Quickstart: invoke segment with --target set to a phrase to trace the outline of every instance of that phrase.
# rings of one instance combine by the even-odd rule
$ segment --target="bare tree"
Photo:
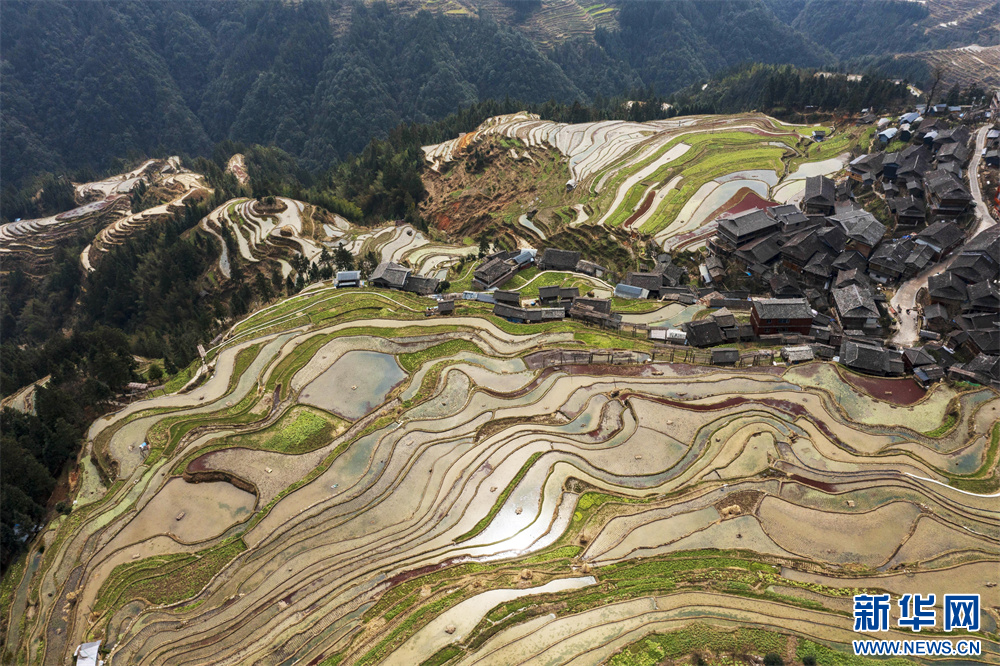
[[[933,83],[927,97],[924,113],[926,115],[929,111],[932,105],[932,101],[935,93],[946,72],[945,67],[941,64],[939,64],[934,67],[933,74],[934,78]]]

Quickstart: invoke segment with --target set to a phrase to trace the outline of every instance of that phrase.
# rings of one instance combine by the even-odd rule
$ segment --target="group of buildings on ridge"
[[[629,272],[614,288],[614,297],[628,299],[651,298],[691,305],[701,303],[714,311],[706,317],[674,329],[650,327],[646,333],[654,342],[708,348],[744,340],[785,347],[783,354],[789,361],[831,357],[856,370],[879,375],[899,375],[909,371],[927,382],[946,375],[1000,385],[1000,295],[996,279],[1000,273],[1000,224],[989,228],[967,242],[965,229],[973,199],[962,178],[972,150],[967,129],[905,116],[888,144],[901,149],[864,155],[849,163],[847,180],[838,184],[823,176],[807,178],[801,204],[772,206],[720,218],[699,271],[702,287],[693,287],[687,270],[662,253],[650,270]],[[457,300],[473,299],[493,304],[494,314],[513,322],[529,323],[571,318],[606,328],[621,328],[622,316],[612,310],[612,300],[581,294],[577,288],[542,286],[537,299],[523,299],[518,291],[498,289],[520,271],[535,264],[543,271],[575,272],[601,279],[608,275],[607,269],[570,250],[550,247],[539,253],[532,249],[496,252],[484,258],[473,272],[473,291],[438,296],[437,314],[453,313]],[[957,252],[947,269],[929,278],[921,334],[924,344],[918,349],[893,349],[884,343],[894,313],[883,291],[934,267]],[[431,296],[439,290],[437,278],[419,276],[401,264],[382,262],[369,277],[368,284]],[[852,201],[856,194],[873,192],[883,199],[891,217],[887,225]],[[753,288],[728,292],[718,286],[734,274],[750,276]],[[359,286],[359,272],[337,273],[337,286]],[[996,154],[1000,131],[992,129],[983,157]]]

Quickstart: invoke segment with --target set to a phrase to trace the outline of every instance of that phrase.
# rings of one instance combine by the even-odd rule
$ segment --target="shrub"
[[[782,657],[776,653],[771,652],[764,656],[764,666],[783,666],[784,663]]]
[[[816,666],[816,657],[813,655],[806,655],[802,660],[803,666]]]
[[[163,376],[163,371],[158,364],[154,363],[149,367],[148,373],[148,379],[151,381],[159,381]]]

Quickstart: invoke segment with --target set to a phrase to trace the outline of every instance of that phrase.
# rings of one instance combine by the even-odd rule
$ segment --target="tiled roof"
[[[813,314],[805,298],[785,298],[783,299],[754,299],[752,307],[760,319],[812,319]]]

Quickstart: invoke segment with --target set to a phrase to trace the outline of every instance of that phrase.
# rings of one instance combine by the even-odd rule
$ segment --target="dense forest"
[[[213,145],[225,140],[280,147],[314,173],[364,148],[371,138],[385,138],[399,123],[427,123],[484,100],[510,98],[529,103],[593,104],[640,88],[667,95],[741,63],[753,62],[829,68],[848,61],[893,68],[893,62],[882,55],[916,47],[926,9],[918,3],[863,0],[851,4],[851,13],[832,0],[734,0],[723,2],[620,3],[614,27],[600,26],[593,35],[577,35],[553,44],[534,41],[525,29],[541,2],[514,2],[513,20],[498,20],[484,10],[477,18],[405,12],[385,3],[353,4],[347,0],[315,0],[293,3],[164,3],[52,0],[13,0],[4,3],[4,19],[0,27],[0,75],[4,79],[0,173],[5,187],[22,187],[26,179],[45,171],[73,173],[82,181],[91,169],[102,173],[140,155],[209,155]]]

